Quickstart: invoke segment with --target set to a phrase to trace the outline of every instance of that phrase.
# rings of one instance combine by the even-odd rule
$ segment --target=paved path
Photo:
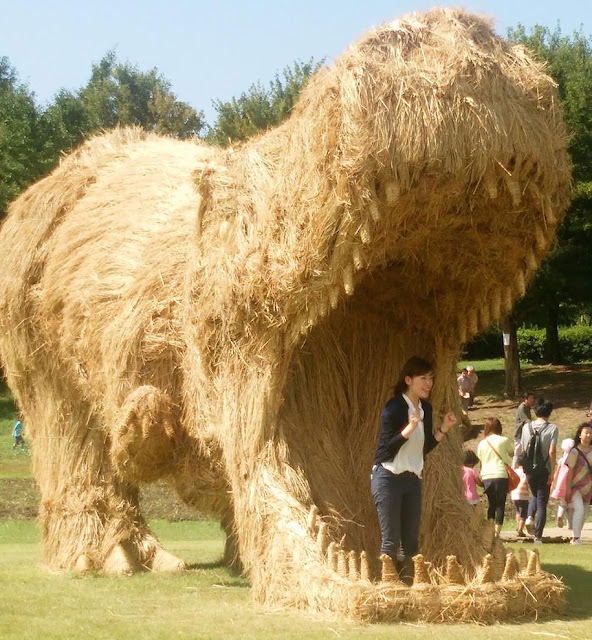
[[[559,528],[555,526],[545,526],[543,538],[545,542],[568,542],[571,536],[571,530],[566,526]],[[522,538],[517,538],[514,531],[502,531],[500,537],[503,540],[510,542],[532,542],[533,538],[532,537]],[[581,537],[583,543],[588,544],[592,543],[592,522],[587,522],[584,526]],[[555,524],[552,520],[550,524]]]

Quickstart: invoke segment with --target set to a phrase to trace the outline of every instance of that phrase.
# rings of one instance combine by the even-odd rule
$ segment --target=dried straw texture
[[[137,510],[137,484],[160,477],[169,479],[186,501],[222,519],[229,533],[229,558],[239,551],[258,601],[367,618],[420,617],[420,595],[429,610],[458,610],[441,598],[463,586],[424,584],[408,589],[377,586],[379,533],[368,482],[380,413],[400,365],[412,354],[424,355],[438,364],[433,399],[436,414],[458,408],[452,379],[462,342],[510,309],[551,244],[569,198],[570,175],[565,134],[553,82],[526,52],[495,37],[488,21],[457,10],[439,9],[377,28],[309,82],[288,123],[239,147],[225,151],[123,130],[90,141],[14,203],[0,237],[6,267],[0,275],[1,358],[33,438],[35,474],[42,491],[41,517],[46,561],[55,567],[130,571],[141,565],[157,570],[183,566],[163,552]],[[461,496],[461,432],[455,432],[427,460],[420,546],[431,583],[453,554],[467,580],[478,580],[487,537]],[[474,589],[488,591],[509,611],[508,588],[478,582]],[[475,619],[491,619],[481,604],[435,617],[456,620],[468,610]],[[524,605],[524,612],[546,614],[543,604]],[[349,552],[367,550],[368,565]],[[530,588],[515,586],[520,601]]]

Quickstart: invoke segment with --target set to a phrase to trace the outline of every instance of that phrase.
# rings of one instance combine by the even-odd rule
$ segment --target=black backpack
[[[527,426],[530,432],[530,437],[520,461],[526,475],[540,477],[548,474],[547,461],[543,453],[542,444],[540,435],[541,431],[547,423],[545,422],[541,429],[534,429],[530,423]]]

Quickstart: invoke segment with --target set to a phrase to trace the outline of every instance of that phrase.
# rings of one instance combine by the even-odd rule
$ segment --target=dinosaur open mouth
[[[300,468],[320,509],[355,546],[372,550],[378,543],[378,528],[360,526],[376,519],[369,491],[369,478],[381,410],[406,358],[419,354],[435,363],[436,377],[432,397],[436,411],[458,409],[452,384],[454,368],[465,341],[509,312],[514,300],[524,293],[526,284],[552,239],[557,221],[550,199],[545,205],[544,185],[537,183],[536,162],[526,163],[507,180],[507,170],[497,165],[481,181],[469,185],[457,179],[430,176],[392,204],[379,199],[380,223],[369,227],[370,241],[361,244],[349,259],[354,277],[344,279],[338,302],[329,314],[310,319],[291,362],[279,422],[296,467]],[[314,487],[322,487],[322,498]]]

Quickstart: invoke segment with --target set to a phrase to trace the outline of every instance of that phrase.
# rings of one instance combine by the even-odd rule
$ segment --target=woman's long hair
[[[576,433],[574,437],[574,446],[577,447],[581,442],[581,433],[584,428],[591,428],[592,430],[592,426],[590,422],[582,422],[578,427],[576,431]]]
[[[407,377],[413,377],[433,372],[433,365],[428,361],[417,356],[411,356],[403,366],[399,375],[399,378],[394,387],[394,393],[395,395],[403,393],[407,390],[408,386],[404,379]]]

